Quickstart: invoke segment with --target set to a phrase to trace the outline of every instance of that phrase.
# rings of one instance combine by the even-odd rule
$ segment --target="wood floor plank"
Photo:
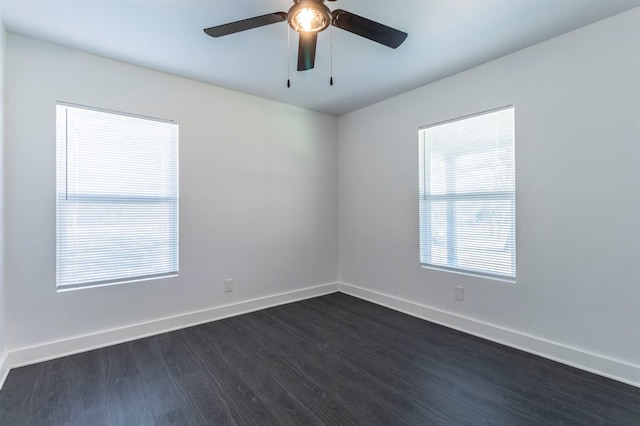
[[[310,424],[315,416],[288,388],[287,383],[283,384],[277,377],[283,373],[282,369],[277,368],[269,359],[265,359],[265,348],[257,341],[253,332],[247,333],[230,322],[214,329],[198,329],[201,338],[208,345],[222,355],[227,362],[226,367],[235,373],[242,382],[248,384],[255,399],[260,401],[260,409],[269,413],[269,417],[280,419],[289,419],[290,424]],[[238,345],[227,345],[223,343],[230,340],[235,340],[242,343]]]
[[[311,357],[315,365],[325,365],[322,377],[325,386],[332,386],[333,392],[338,393],[352,406],[358,406],[360,410],[359,417],[370,416],[369,422],[389,424],[404,423],[409,421],[414,410],[415,402],[407,399],[406,394],[386,385],[379,379],[380,369],[379,365],[372,369],[362,368],[367,361],[358,357],[355,351],[350,354],[343,354],[336,351],[334,346],[328,344],[324,337],[319,337],[327,330],[315,326],[313,320],[291,326],[290,318],[280,319],[278,326],[284,329],[297,327],[300,331],[296,338],[295,352],[291,353],[294,360],[303,358],[304,356]],[[376,399],[378,403],[371,405],[367,401]],[[318,370],[316,374],[322,373]]]
[[[451,425],[468,424],[525,425],[555,424],[562,425],[640,425],[640,389],[434,324],[339,293],[320,297],[12,370],[0,392],[0,425],[293,425],[304,424],[331,425]]]

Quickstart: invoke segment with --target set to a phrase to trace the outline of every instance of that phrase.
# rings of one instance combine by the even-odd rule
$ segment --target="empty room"
[[[348,425],[640,425],[640,0],[0,0],[0,425]]]

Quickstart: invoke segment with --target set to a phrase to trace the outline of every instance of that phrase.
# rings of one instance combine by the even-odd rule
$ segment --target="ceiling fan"
[[[204,29],[205,33],[213,37],[219,37],[287,20],[290,27],[299,33],[299,44],[297,70],[302,71],[314,68],[317,39],[317,34],[332,25],[373,41],[395,49],[402,44],[407,37],[407,33],[398,30],[341,9],[331,10],[324,4],[326,0],[294,0],[294,5],[286,12],[277,12],[233,22]]]

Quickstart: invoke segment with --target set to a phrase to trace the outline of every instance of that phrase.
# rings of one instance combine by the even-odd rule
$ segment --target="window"
[[[175,275],[178,271],[178,177],[177,152],[178,126],[174,122],[101,110],[62,103],[57,103],[57,286],[61,289],[109,284]]]
[[[433,125],[420,129],[420,258],[422,266],[439,268],[513,280],[516,274],[515,208],[514,107],[504,108]]]

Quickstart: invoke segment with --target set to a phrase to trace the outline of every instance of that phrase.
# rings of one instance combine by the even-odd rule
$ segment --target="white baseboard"
[[[333,293],[338,291],[435,323],[578,368],[640,388],[640,366],[634,365],[526,334],[430,307],[382,293],[344,283],[331,283],[264,297],[134,325],[6,352],[0,355],[0,390],[10,369],[146,337],[259,310]]]
[[[379,292],[344,283],[339,283],[339,291],[425,320],[533,354],[634,386],[640,387],[640,366],[592,353],[548,340],[448,312]]]
[[[44,344],[10,351],[4,358],[0,358],[0,374],[4,373],[5,378],[9,369],[53,359],[163,333],[251,312],[336,292],[338,288],[338,283],[326,284],[249,300],[227,305],[129,326]]]
[[[2,389],[3,384],[6,379],[10,369],[8,362],[8,354],[7,352],[4,352],[0,353],[0,389]]]

